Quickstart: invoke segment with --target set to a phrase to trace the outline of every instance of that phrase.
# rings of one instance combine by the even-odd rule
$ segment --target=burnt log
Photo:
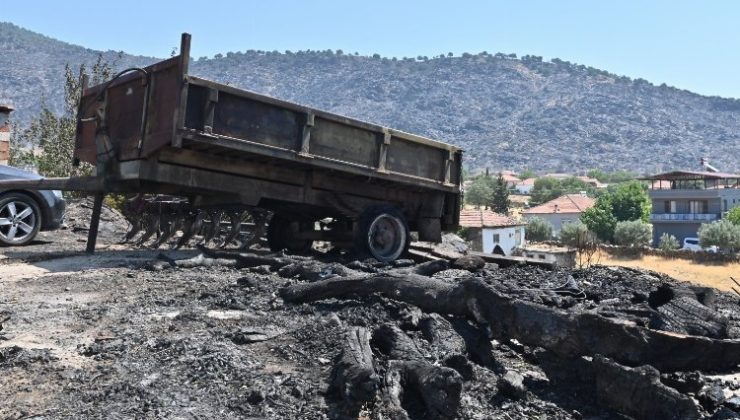
[[[656,369],[650,366],[644,366],[633,368],[622,366],[604,357],[596,356],[592,362],[595,380],[595,386],[597,401],[601,404],[622,413],[639,418],[682,419],[697,419],[702,417],[698,407],[691,398],[661,383],[660,374]]]
[[[414,274],[395,276],[379,274],[365,277],[334,278],[308,284],[299,284],[280,289],[280,294],[286,302],[296,303],[354,296],[365,296],[377,293],[417,306],[427,312],[465,316],[489,326],[494,336],[505,338],[514,338],[525,344],[550,350],[562,357],[571,358],[586,355],[601,354],[627,366],[652,365],[662,371],[693,370],[719,370],[733,368],[740,364],[740,340],[720,340],[652,330],[628,321],[607,318],[592,312],[568,311],[516,299],[494,289],[479,279],[472,278],[453,284]]]
[[[459,373],[451,368],[432,365],[424,361],[390,360],[386,377],[386,404],[390,403],[390,409],[382,410],[397,413],[393,418],[404,418],[403,401],[413,398],[423,401],[425,412],[425,417],[436,419],[448,419],[457,417],[461,398],[463,380]]]
[[[445,419],[455,417],[459,409],[463,380],[460,374],[452,368],[433,365],[424,359],[423,355],[412,340],[400,329],[386,323],[373,331],[372,343],[378,350],[392,359],[388,365],[384,400],[390,407],[390,411],[396,413],[403,413],[403,401],[422,401],[423,409],[427,417]]]
[[[281,254],[269,254],[261,255],[254,253],[241,253],[230,251],[214,250],[199,246],[200,254],[195,257],[175,260],[164,254],[159,254],[156,260],[151,261],[147,263],[147,268],[154,271],[159,271],[173,267],[184,268],[207,267],[220,266],[233,267],[238,269],[262,266],[268,266],[273,269],[277,269],[294,263],[303,261],[302,257],[294,256],[288,256]]]
[[[373,363],[372,353],[370,345],[370,333],[367,329],[358,327],[348,330],[342,345],[342,350],[334,366],[330,387],[331,391],[338,395],[345,409],[353,414],[357,414],[364,404],[373,402],[376,398],[380,385],[380,378],[376,373]]]

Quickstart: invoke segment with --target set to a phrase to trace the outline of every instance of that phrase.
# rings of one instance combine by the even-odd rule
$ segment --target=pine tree
[[[494,185],[492,201],[492,205],[491,206],[494,211],[501,214],[508,214],[509,208],[511,204],[509,196],[509,190],[506,182],[503,177],[503,176],[500,172]]]

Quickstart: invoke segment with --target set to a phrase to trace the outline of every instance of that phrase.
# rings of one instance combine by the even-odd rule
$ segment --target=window
[[[663,203],[665,204],[664,213],[676,213],[677,209],[677,204],[675,200],[668,200]]]
[[[689,202],[689,211],[693,214],[708,213],[708,202],[705,200],[692,200],[690,201]]]
[[[499,243],[500,241],[500,235],[498,234],[494,234],[493,237],[493,242],[495,243]]]

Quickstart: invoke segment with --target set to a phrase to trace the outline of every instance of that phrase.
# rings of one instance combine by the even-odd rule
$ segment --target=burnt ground
[[[332,299],[295,305],[282,301],[278,288],[306,281],[301,275],[286,277],[266,266],[241,269],[225,266],[178,268],[152,272],[149,262],[157,257],[157,251],[137,250],[115,244],[121,231],[119,218],[112,212],[100,238],[100,252],[94,257],[83,255],[85,224],[74,220],[68,230],[43,234],[38,242],[26,248],[0,251],[6,258],[0,262],[0,418],[293,418],[310,419],[339,418],[344,413],[335,394],[329,388],[335,360],[340,356],[344,332],[353,325],[371,329],[386,323],[402,329],[429,363],[438,364],[460,351],[455,338],[429,341],[424,329],[425,319],[448,324],[456,331],[486,336],[486,328],[463,318],[424,313],[414,306],[377,295],[362,298]],[[467,356],[466,373],[458,417],[466,419],[508,418],[615,419],[626,417],[605,403],[592,387],[566,375],[555,380],[548,352],[499,337],[487,337],[491,345],[487,355]],[[672,327],[657,323],[649,301],[661,298],[660,287],[683,284],[659,274],[629,269],[597,266],[583,271],[555,272],[528,267],[499,268],[489,265],[480,271],[446,270],[433,276],[451,282],[474,275],[517,298],[572,311],[595,311],[607,317],[623,317],[640,324],[670,331]],[[696,373],[700,386],[681,391],[695,400],[703,417],[732,418],[739,399],[733,396],[740,384],[733,371]],[[710,305],[726,320],[725,340],[739,338],[738,296],[716,292]],[[382,271],[393,267],[352,262],[349,257],[314,255],[325,276],[335,271],[338,262],[357,270]],[[404,404],[411,418],[429,418],[410,396]],[[510,386],[502,378],[512,371],[522,376],[522,387]],[[353,418],[378,418],[369,405]],[[197,251],[166,252],[171,258],[188,258]],[[693,374],[679,373],[667,375],[684,380]],[[79,220],[84,220],[85,209],[74,208]],[[567,293],[549,291],[565,284]],[[573,365],[562,363],[562,370],[578,369]],[[380,366],[384,356],[373,349]]]

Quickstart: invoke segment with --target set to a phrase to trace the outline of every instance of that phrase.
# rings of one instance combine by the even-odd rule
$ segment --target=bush
[[[730,251],[740,249],[740,225],[736,225],[727,220],[721,220],[706,224],[702,224],[698,231],[700,246],[706,248],[716,246],[723,250]]]
[[[734,208],[729,211],[726,217],[727,220],[736,225],[740,225],[740,206]]]
[[[581,241],[582,237],[588,233],[588,229],[587,226],[580,222],[576,223],[571,223],[565,224],[562,228],[560,232],[560,242],[565,245],[573,248],[577,248],[577,246]]]
[[[679,249],[680,245],[676,237],[667,233],[663,233],[660,238],[659,247],[662,251],[669,251]]]
[[[623,221],[617,222],[614,232],[614,241],[619,245],[633,247],[642,247],[650,245],[652,238],[652,226],[639,220],[635,220],[631,221]]]
[[[532,241],[542,241],[547,240],[551,238],[552,234],[553,227],[551,223],[541,218],[537,217],[532,217],[534,218],[529,219],[526,227],[525,234],[526,238]]]

